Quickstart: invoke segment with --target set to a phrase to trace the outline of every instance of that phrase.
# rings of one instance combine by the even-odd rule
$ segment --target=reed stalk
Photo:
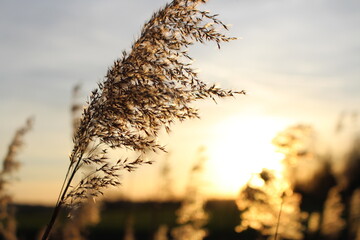
[[[15,133],[14,137],[9,145],[8,150],[4,158],[0,172],[0,234],[4,240],[17,240],[16,231],[16,220],[14,214],[15,210],[13,206],[11,206],[12,202],[12,197],[7,191],[7,185],[13,181],[13,175],[20,166],[20,163],[17,158],[20,151],[24,144],[24,137],[32,128],[33,122],[33,118],[28,118],[24,126],[20,127]]]

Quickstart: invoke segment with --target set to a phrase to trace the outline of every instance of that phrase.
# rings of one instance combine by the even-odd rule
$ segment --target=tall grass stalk
[[[0,233],[4,240],[16,240],[16,228],[15,209],[11,206],[12,202],[12,197],[7,192],[6,186],[13,180],[12,176],[15,171],[19,169],[20,163],[17,158],[17,156],[24,144],[24,137],[32,128],[33,122],[33,118],[28,118],[25,125],[17,130],[8,148],[8,150],[4,158],[2,168],[0,172]]]
[[[207,159],[204,155],[204,150],[205,150],[202,146],[198,151],[195,162],[190,172],[189,181],[185,194],[184,198],[179,209],[177,211],[177,222],[179,226],[173,229],[171,233],[174,239],[177,240],[187,239],[192,240],[202,240],[207,235],[207,231],[204,227],[207,223],[209,217],[204,208],[206,201],[203,196],[201,192],[200,186],[204,184],[201,181],[201,177],[204,167],[205,162]]]
[[[244,91],[236,92],[219,88],[214,85],[208,85],[199,79],[190,62],[191,58],[187,52],[187,47],[195,42],[213,41],[220,47],[220,42],[227,42],[234,39],[219,32],[218,28],[228,29],[216,16],[204,11],[197,9],[198,4],[207,2],[203,0],[175,0],[153,15],[149,22],[144,25],[139,38],[133,45],[129,53],[123,52],[122,58],[118,59],[108,71],[103,82],[99,83],[98,89],[94,90],[91,95],[87,106],[83,112],[78,129],[73,140],[74,146],[70,156],[70,162],[63,185],[51,218],[42,239],[47,240],[60,210],[64,205],[75,206],[89,196],[96,197],[102,194],[104,189],[111,186],[116,186],[120,185],[119,174],[120,170],[134,171],[138,166],[152,163],[145,158],[147,151],[165,151],[164,147],[157,143],[157,137],[160,130],[164,128],[168,131],[175,120],[183,121],[190,118],[199,118],[198,109],[190,106],[192,102],[201,99],[232,96],[236,93],[244,95]],[[121,148],[133,150],[138,155],[134,159],[120,158],[112,162],[108,156],[109,150]],[[79,178],[79,182],[74,182],[80,169],[85,166],[93,166],[93,171],[85,176]]]
[[[83,203],[80,207],[76,208],[72,208],[70,213],[71,219],[65,225],[63,231],[63,240],[85,240],[86,230],[90,226],[96,225],[100,220],[100,206],[101,204],[98,200],[96,203],[90,195]],[[72,99],[71,110],[73,134],[71,135],[75,136],[77,128],[79,127],[81,114],[81,110],[83,107],[79,100],[80,95],[81,91],[81,86],[82,85],[78,84],[74,86],[72,93]],[[87,167],[88,168],[83,169],[84,172],[88,172],[92,169]]]

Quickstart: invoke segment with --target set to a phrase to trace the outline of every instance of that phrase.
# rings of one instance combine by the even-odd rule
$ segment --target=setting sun
[[[264,168],[276,170],[281,170],[280,160],[282,159],[282,154],[275,152],[274,146],[271,143],[277,132],[281,128],[278,122],[270,118],[244,118],[239,116],[235,116],[227,119],[214,126],[214,133],[216,137],[209,145],[208,153],[209,155],[209,165],[208,174],[212,177],[211,186],[214,192],[224,197],[235,197],[242,186],[247,183],[253,174],[258,173]]]

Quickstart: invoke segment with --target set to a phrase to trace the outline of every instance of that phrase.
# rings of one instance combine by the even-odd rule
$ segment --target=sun
[[[276,152],[274,147],[271,143],[277,132],[282,129],[282,123],[276,119],[265,117],[251,118],[237,117],[235,116],[217,124],[213,127],[214,133],[214,137],[210,142],[208,146],[208,161],[207,178],[209,183],[209,191],[211,195],[217,195],[220,197],[235,197],[243,185],[247,183],[253,174],[258,173],[264,168],[276,170],[281,170],[280,160],[284,157],[281,154]]]

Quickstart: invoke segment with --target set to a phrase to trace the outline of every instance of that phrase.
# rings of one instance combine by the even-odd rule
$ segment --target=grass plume
[[[300,211],[299,204],[301,199],[299,195],[293,193],[289,186],[289,182],[280,175],[268,170],[263,170],[262,172],[254,176],[242,189],[237,200],[238,207],[241,212],[241,222],[235,229],[238,233],[249,229],[253,229],[258,231],[269,239],[273,239],[277,237],[288,239],[302,239],[302,227],[300,221]]]
[[[133,45],[129,52],[123,52],[123,56],[114,62],[113,66],[109,69],[104,79],[92,93],[87,106],[84,110],[76,133],[73,140],[74,146],[70,156],[70,164],[52,216],[42,239],[46,240],[61,208],[65,205],[74,206],[89,196],[96,197],[102,194],[104,189],[111,186],[116,186],[120,185],[119,174],[120,170],[134,171],[140,165],[152,163],[144,158],[144,154],[148,151],[165,151],[164,147],[157,143],[156,139],[160,130],[164,128],[169,132],[172,123],[176,120],[183,121],[187,119],[199,117],[198,110],[190,105],[194,101],[201,99],[232,96],[237,93],[244,95],[245,91],[235,92],[219,88],[201,81],[189,62],[192,58],[187,53],[187,47],[195,42],[213,41],[220,47],[220,42],[227,42],[234,39],[219,32],[217,28],[227,29],[226,25],[208,12],[197,9],[198,4],[207,2],[203,0],[175,0],[153,15],[149,22],[144,25],[139,38]],[[137,152],[136,159],[120,158],[112,161],[108,156],[109,149],[125,148]],[[93,171],[81,178],[75,184],[77,174],[83,166],[93,166]]]
[[[12,205],[12,198],[7,192],[6,188],[7,184],[11,183],[14,172],[18,170],[20,163],[17,158],[20,151],[24,144],[24,136],[32,129],[33,123],[33,119],[29,117],[26,121],[25,125],[17,130],[9,146],[6,154],[3,161],[3,165],[0,174],[0,234],[4,240],[16,240],[16,227],[15,210]]]
[[[327,198],[324,205],[323,215],[323,219],[321,223],[321,234],[328,239],[338,239],[339,235],[346,225],[346,221],[342,218],[343,212],[345,207],[341,200],[340,189],[337,185],[329,190]]]
[[[288,128],[278,134],[273,140],[273,144],[277,147],[277,151],[283,154],[282,165],[283,171],[274,171],[264,170],[260,173],[254,176],[244,187],[241,191],[237,203],[238,207],[242,212],[240,225],[236,227],[236,231],[241,232],[249,229],[253,229],[258,231],[269,239],[303,239],[304,235],[304,228],[302,221],[305,215],[302,212],[300,206],[302,200],[301,195],[295,190],[304,182],[311,178],[303,173],[303,168],[298,167],[309,163],[314,165],[318,156],[315,151],[313,142],[315,133],[312,127],[300,124]]]

